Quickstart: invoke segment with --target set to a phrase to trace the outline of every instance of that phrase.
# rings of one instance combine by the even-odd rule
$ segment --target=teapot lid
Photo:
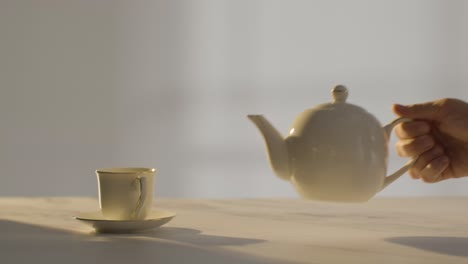
[[[308,127],[312,124],[317,125],[317,124],[330,126],[339,127],[338,124],[345,124],[352,123],[351,127],[356,130],[364,129],[373,123],[380,128],[380,124],[376,118],[362,107],[351,103],[346,102],[349,94],[346,86],[340,84],[335,86],[331,91],[333,100],[330,102],[321,104],[309,109],[307,109],[298,116],[294,123],[294,127],[300,127],[302,124]]]
[[[348,92],[347,88],[343,85],[338,85],[334,87],[331,92],[333,97],[333,102],[336,103],[345,103],[348,96]]]
[[[356,129],[361,128],[367,127],[371,124],[374,124],[380,127],[380,124],[376,118],[371,114],[363,108],[357,105],[350,103],[346,102],[349,94],[347,87],[345,85],[339,84],[334,87],[331,91],[333,102],[323,104],[313,108],[314,115],[317,119],[321,115],[320,119],[324,118],[324,120],[334,120],[334,123],[341,122],[347,122],[349,121],[355,124]]]
[[[314,110],[322,110],[320,109],[326,110],[327,113],[331,110],[336,114],[341,116],[342,115],[348,116],[355,115],[371,115],[366,110],[359,106],[346,101],[348,97],[349,93],[347,87],[344,85],[340,84],[335,86],[331,91],[332,97],[332,102],[327,103],[316,106]]]

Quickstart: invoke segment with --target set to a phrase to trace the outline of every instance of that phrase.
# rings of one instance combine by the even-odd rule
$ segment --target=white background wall
[[[290,185],[274,177],[268,166],[260,135],[244,116],[249,113],[263,113],[284,133],[296,114],[304,109],[330,100],[329,91],[336,83],[345,83],[351,91],[349,101],[362,106],[384,123],[395,118],[390,109],[393,102],[412,103],[446,97],[468,98],[467,59],[468,4],[461,0],[356,0],[288,1],[230,0],[167,1],[63,0],[0,0],[0,195],[54,196],[59,195],[97,195],[94,171],[98,167],[121,166],[153,166],[159,169],[155,194],[165,197],[297,197]],[[430,185],[404,177],[384,191],[381,195],[466,195],[468,187],[468,178]],[[405,161],[396,157],[392,149],[390,162],[393,171]]]

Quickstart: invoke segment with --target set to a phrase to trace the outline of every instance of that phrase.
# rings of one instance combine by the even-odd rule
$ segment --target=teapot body
[[[333,102],[322,104],[306,110],[298,115],[290,127],[289,134],[284,138],[263,115],[248,115],[249,119],[254,123],[263,136],[271,168],[278,177],[291,182],[297,191],[303,198],[315,200],[342,202],[365,202],[405,173],[414,163],[416,159],[411,160],[397,171],[387,176],[388,144],[391,131],[397,124],[411,120],[404,118],[398,118],[383,127],[374,116],[361,107],[346,102],[348,94],[346,87],[339,85],[332,88]]]
[[[291,182],[299,194],[306,199],[347,202],[356,202],[367,201],[382,189],[386,175],[388,139],[386,134],[378,120],[361,108],[355,105],[339,103],[329,103],[303,112],[297,116],[290,128],[286,141],[289,155]]]

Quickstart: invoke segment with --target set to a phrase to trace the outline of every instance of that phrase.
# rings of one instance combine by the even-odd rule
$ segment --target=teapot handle
[[[416,160],[416,158],[414,158],[406,163],[404,166],[392,174],[385,177],[384,184],[383,183],[382,190],[401,176],[408,171],[409,168],[413,165]],[[400,117],[394,120],[388,124],[383,127],[384,130],[387,136],[387,140],[389,140],[392,131],[395,126],[403,122],[413,121],[413,119]]]

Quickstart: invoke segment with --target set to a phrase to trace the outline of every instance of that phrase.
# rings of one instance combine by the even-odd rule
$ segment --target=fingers
[[[412,178],[417,179],[421,179],[428,183],[432,183],[440,181],[446,179],[448,175],[444,173],[447,169],[450,162],[448,157],[444,155],[442,150],[438,150],[435,148],[432,150],[427,152],[420,156],[413,166],[409,172]]]
[[[457,177],[456,170],[460,169],[455,167],[451,160],[456,158],[445,154],[444,152],[453,154],[450,148],[453,144],[442,144],[448,148],[444,150],[439,143],[443,143],[443,137],[437,137],[441,133],[452,133],[445,127],[451,127],[446,124],[450,123],[451,117],[454,113],[458,113],[460,103],[465,104],[462,100],[446,98],[436,101],[411,105],[394,105],[393,110],[397,115],[414,120],[400,124],[395,127],[395,132],[399,139],[396,145],[397,153],[401,156],[415,158],[415,162],[408,172],[414,179],[421,179],[426,182],[436,182]],[[432,126],[438,126],[438,129],[432,131]]]
[[[415,179],[421,179],[425,182],[432,183],[444,180],[450,178],[450,174],[448,173],[448,169],[450,162],[449,158],[445,155],[444,150],[440,145],[436,144],[433,138],[429,135],[426,134],[415,138],[411,138],[401,139],[398,141],[396,146],[397,152],[400,156],[418,158],[408,172],[411,177]]]
[[[409,171],[410,176],[415,179],[421,179],[426,182],[432,183],[446,179],[449,176],[443,172],[448,168],[450,162],[448,157],[444,154],[444,150],[440,145],[436,145],[435,140],[429,135],[426,134],[413,138],[400,139],[397,143],[396,147],[398,155],[405,157],[417,157],[417,159]]]
[[[415,138],[401,139],[396,143],[396,150],[398,155],[404,157],[417,157],[434,147],[435,143],[434,139],[429,135],[426,134]]]
[[[422,178],[422,171],[425,170],[428,165],[429,164],[434,160],[444,155],[444,152],[441,146],[437,145],[431,149],[420,155],[415,162],[409,171],[410,176],[415,179],[419,179]],[[426,170],[426,175],[428,172],[428,170]]]
[[[395,132],[398,137],[402,139],[408,139],[418,137],[429,133],[430,131],[430,126],[428,122],[422,121],[413,121],[409,122],[405,122],[400,124],[395,127]]]
[[[438,120],[440,119],[440,105],[436,102],[426,102],[428,103],[415,104],[406,106],[397,104],[393,105],[393,111],[398,115],[404,117],[415,119]]]

